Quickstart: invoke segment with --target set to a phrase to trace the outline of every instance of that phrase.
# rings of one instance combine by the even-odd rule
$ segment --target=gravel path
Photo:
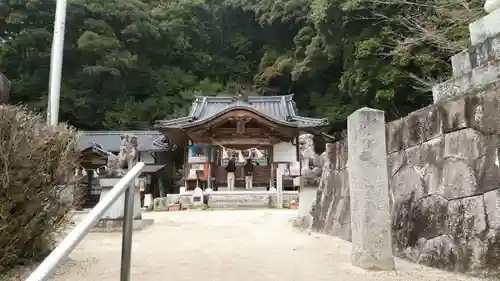
[[[201,280],[206,281],[304,281],[308,280],[323,281],[368,281],[373,280],[388,281],[435,280],[443,281],[480,280],[415,265],[401,260],[397,260],[397,272],[369,272],[350,266],[350,244],[334,237],[315,234],[309,235],[294,229],[288,221],[295,216],[296,211],[284,210],[252,210],[250,211],[198,211],[146,213],[145,217],[155,219],[155,224],[144,230],[134,233],[133,243],[132,280],[165,281]],[[72,254],[69,260],[57,272],[51,281],[70,281],[119,280],[121,241],[121,233],[91,233]]]

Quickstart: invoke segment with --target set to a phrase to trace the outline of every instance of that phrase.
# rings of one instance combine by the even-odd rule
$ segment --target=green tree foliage
[[[61,100],[61,118],[82,129],[132,129],[149,128],[153,120],[176,117],[186,114],[195,94],[232,93],[238,84],[251,85],[262,95],[294,93],[301,114],[316,117],[328,117],[332,122],[332,131],[343,127],[347,115],[359,107],[368,106],[385,110],[389,118],[397,118],[430,103],[432,82],[449,76],[449,56],[467,46],[467,23],[480,14],[480,2],[476,0],[235,0],[71,0],[68,5]],[[50,56],[55,0],[3,0],[0,4],[0,68],[12,82],[11,102],[27,104],[32,109],[44,111],[47,99]]]

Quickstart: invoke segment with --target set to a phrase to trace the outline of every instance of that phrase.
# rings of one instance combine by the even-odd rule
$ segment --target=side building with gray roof
[[[79,149],[83,150],[93,146],[96,146],[106,151],[109,151],[114,153],[118,153],[120,149],[121,139],[120,137],[124,134],[132,134],[138,137],[138,150],[141,152],[156,152],[167,151],[169,148],[168,143],[163,135],[156,131],[83,131],[79,140]]]
[[[162,196],[171,188],[172,174],[173,164],[168,156],[170,149],[169,143],[163,135],[156,131],[83,131],[80,136],[78,146],[82,154],[82,168],[88,170],[88,176],[84,181],[87,186],[88,194],[86,200],[86,207],[93,207],[98,202],[101,190],[97,180],[92,178],[92,174],[97,173],[97,168],[106,164],[108,152],[118,155],[120,150],[121,140],[121,136],[125,134],[135,135],[138,139],[138,143],[139,161],[146,164],[142,172],[149,177],[145,192],[154,194],[155,197]],[[88,161],[83,161],[86,157]]]
[[[90,149],[99,151],[110,152],[116,155],[120,152],[121,136],[124,134],[131,134],[136,136],[138,140],[139,161],[143,162],[147,165],[144,170],[144,173],[149,172],[155,172],[152,170],[158,170],[164,167],[166,165],[154,165],[160,163],[165,164],[159,159],[155,159],[165,152],[169,151],[169,144],[165,137],[161,133],[154,131],[83,131],[79,139],[79,147],[80,151],[85,151]]]

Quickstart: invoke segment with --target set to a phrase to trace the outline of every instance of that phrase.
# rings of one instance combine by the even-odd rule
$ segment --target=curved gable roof
[[[293,95],[286,95],[284,96],[249,96],[244,100],[229,96],[204,97],[197,97],[193,104],[190,112],[188,116],[170,120],[162,120],[156,121],[155,128],[160,129],[180,129],[187,128],[202,124],[219,116],[233,110],[240,109],[247,110],[259,115],[273,122],[286,126],[303,128],[312,127],[318,127],[328,125],[328,121],[324,119],[309,118],[296,115],[296,107],[293,99]]]

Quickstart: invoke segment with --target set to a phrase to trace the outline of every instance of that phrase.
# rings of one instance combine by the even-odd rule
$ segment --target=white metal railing
[[[125,191],[125,199],[124,218],[122,242],[122,252],[120,278],[121,281],[126,281],[130,280],[131,253],[134,203],[134,184],[135,180],[141,172],[145,164],[140,162],[127,172],[127,173],[95,207],[85,217],[59,244],[45,259],[25,281],[45,281],[49,279],[56,268],[63,259],[67,258],[70,254],[89,232],[92,227],[97,223],[102,216]]]

